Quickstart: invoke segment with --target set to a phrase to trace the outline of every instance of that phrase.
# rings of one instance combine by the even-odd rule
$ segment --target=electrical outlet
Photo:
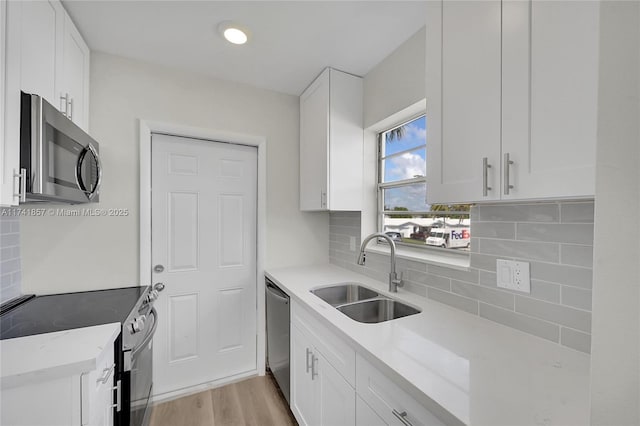
[[[521,262],[498,259],[496,264],[497,272],[497,287],[520,291],[526,293],[530,293],[530,270],[528,262]]]
[[[355,251],[356,249],[356,239],[354,236],[350,236],[349,239],[350,251]]]

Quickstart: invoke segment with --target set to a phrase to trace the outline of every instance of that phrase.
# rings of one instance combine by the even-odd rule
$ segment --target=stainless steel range
[[[157,325],[157,315],[153,305],[164,285],[158,283],[155,288],[145,287],[129,287],[116,289],[27,297],[0,310],[0,340],[31,335],[117,322],[122,323],[122,331],[115,343],[114,352],[116,363],[116,373],[114,379],[114,425],[119,426],[139,426],[147,424],[150,413],[149,406],[149,398],[151,393],[153,368],[152,359],[153,338]]]

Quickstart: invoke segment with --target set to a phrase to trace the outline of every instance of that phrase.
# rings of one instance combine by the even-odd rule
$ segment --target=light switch
[[[528,262],[522,262],[498,259],[496,264],[497,276],[497,287],[504,288],[526,293],[530,293],[530,270]]]

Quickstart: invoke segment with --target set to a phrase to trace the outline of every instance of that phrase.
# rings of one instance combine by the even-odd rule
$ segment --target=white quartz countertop
[[[36,380],[46,380],[91,371],[97,367],[97,359],[108,346],[112,347],[115,340],[119,334],[121,327],[120,323],[108,324],[34,335],[4,340],[0,341],[0,381],[2,388],[18,386]]]
[[[573,350],[410,293],[400,288],[398,293],[390,295],[385,284],[348,270],[332,265],[321,265],[267,270],[266,275],[291,296],[327,322],[332,329],[352,345],[357,351],[380,367],[388,376],[426,405],[436,404],[444,409],[440,414],[446,424],[461,422],[465,424],[494,426],[501,425],[589,425],[589,355]],[[350,281],[354,281],[422,309],[419,314],[377,324],[364,324],[352,320],[309,292],[312,288]]]

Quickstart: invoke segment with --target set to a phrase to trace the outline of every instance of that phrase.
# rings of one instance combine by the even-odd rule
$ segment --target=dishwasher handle
[[[279,300],[283,303],[288,304],[289,302],[289,296],[273,284],[267,280],[266,287],[267,292],[269,292],[271,296]]]

